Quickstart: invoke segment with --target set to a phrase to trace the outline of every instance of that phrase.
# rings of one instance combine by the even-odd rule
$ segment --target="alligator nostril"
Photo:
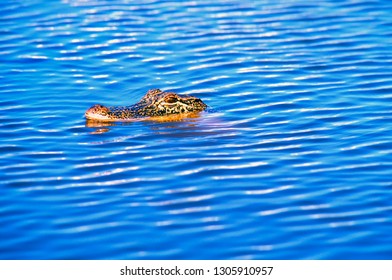
[[[85,116],[88,118],[93,118],[98,115],[105,116],[110,112],[109,108],[100,104],[95,104],[95,105],[91,107],[85,112]]]

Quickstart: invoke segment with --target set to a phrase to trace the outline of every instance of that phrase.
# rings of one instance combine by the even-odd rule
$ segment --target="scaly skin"
[[[179,95],[172,92],[164,92],[158,89],[148,90],[146,95],[137,103],[131,106],[109,107],[97,104],[88,109],[85,114],[85,117],[90,120],[107,121],[105,122],[116,121],[129,121],[140,118],[151,117],[168,116],[178,114],[184,114],[194,112],[199,112],[204,110],[208,107],[200,99],[192,96]]]

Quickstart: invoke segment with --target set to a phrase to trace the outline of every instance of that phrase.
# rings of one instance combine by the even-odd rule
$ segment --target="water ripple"
[[[3,3],[0,8],[2,29],[0,39],[1,68],[0,103],[0,221],[0,259],[383,259],[391,259],[391,227],[391,111],[391,1],[323,1],[315,3],[301,0],[240,2],[236,0],[218,1],[138,1],[61,1],[43,6],[40,0]],[[167,122],[145,121],[106,124],[84,121],[83,112],[93,104],[130,105],[140,99],[150,87],[199,96],[211,109],[197,117]]]

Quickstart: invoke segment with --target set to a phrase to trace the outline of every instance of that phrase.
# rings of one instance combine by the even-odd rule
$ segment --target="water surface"
[[[30,1],[3,1],[0,7],[0,80],[0,259],[392,259],[392,182],[391,178],[392,102],[392,2],[358,0],[309,2],[299,0],[283,1],[119,1]],[[197,117],[168,122],[145,121],[107,125],[86,123],[83,114],[92,104],[127,105],[135,103],[152,87],[197,96],[214,109]]]

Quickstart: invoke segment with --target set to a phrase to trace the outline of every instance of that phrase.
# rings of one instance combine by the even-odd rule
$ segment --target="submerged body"
[[[95,105],[86,111],[85,116],[88,120],[109,121],[131,121],[139,118],[156,117],[176,115],[202,111],[206,109],[207,105],[203,103],[200,99],[192,96],[179,95],[172,92],[165,92],[158,89],[148,90],[146,95],[137,103],[131,106],[115,107],[108,107],[98,104]]]

